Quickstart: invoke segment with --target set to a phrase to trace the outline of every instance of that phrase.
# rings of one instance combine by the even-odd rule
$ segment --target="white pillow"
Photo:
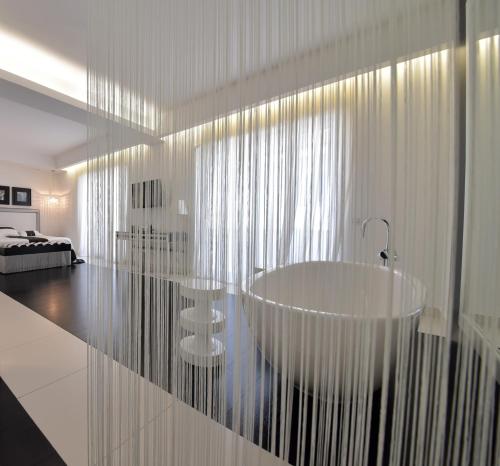
[[[11,227],[0,227],[0,237],[13,236],[17,236],[19,235],[18,231]]]

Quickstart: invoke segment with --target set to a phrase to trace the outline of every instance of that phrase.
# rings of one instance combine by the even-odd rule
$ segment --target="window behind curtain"
[[[341,132],[331,130],[338,123],[331,111],[317,115],[287,120],[285,124],[262,126],[210,144],[200,145],[196,148],[195,273],[200,276],[215,276],[222,263],[224,272],[219,272],[218,279],[238,284],[243,277],[236,276],[236,271],[244,270],[249,275],[257,268],[270,269],[282,264],[305,260],[334,260],[338,258],[339,247],[336,236],[339,214],[337,203],[345,200],[341,192],[345,187],[344,168],[346,155],[342,153]]]

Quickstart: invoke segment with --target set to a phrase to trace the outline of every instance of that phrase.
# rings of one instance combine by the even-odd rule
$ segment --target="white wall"
[[[67,223],[66,221],[69,209],[68,196],[69,191],[68,178],[64,172],[51,173],[50,171],[33,168],[18,164],[4,161],[0,161],[0,185],[4,186],[30,188],[32,191],[32,208],[40,210],[40,229],[42,233],[52,235],[61,236],[65,236]],[[58,203],[48,203],[50,193],[58,199]],[[1,205],[1,207],[12,208],[20,208],[22,207],[12,205],[12,197],[10,205]]]
[[[86,164],[83,163],[66,170],[64,183],[67,190],[65,201],[67,208],[65,215],[65,223],[63,226],[64,236],[71,238],[74,249],[78,257],[86,257],[86,245],[87,237],[85,233],[87,226],[82,223],[86,222],[87,208],[87,187]]]

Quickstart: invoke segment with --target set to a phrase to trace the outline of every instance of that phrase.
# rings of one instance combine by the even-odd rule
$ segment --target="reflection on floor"
[[[73,266],[26,272],[6,275],[0,274],[0,291],[33,310],[84,341],[87,339],[87,322],[88,306],[87,285],[88,275],[92,270],[90,266],[84,264]]]

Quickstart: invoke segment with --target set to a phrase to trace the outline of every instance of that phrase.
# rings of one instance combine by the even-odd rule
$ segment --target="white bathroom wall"
[[[0,185],[14,187],[30,188],[32,191],[32,208],[40,210],[40,228],[42,233],[58,236],[64,236],[67,231],[67,218],[69,214],[70,208],[68,201],[68,195],[70,191],[70,185],[66,173],[62,172],[58,172],[52,173],[51,171],[38,169],[14,163],[4,161],[0,161]],[[23,207],[10,205],[2,205],[2,207],[13,208],[21,208]],[[50,196],[58,200],[49,201]]]

